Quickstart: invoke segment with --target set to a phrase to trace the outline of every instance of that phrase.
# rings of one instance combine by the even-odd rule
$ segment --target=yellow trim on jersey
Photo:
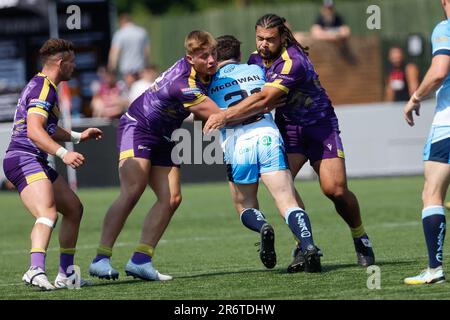
[[[120,152],[119,161],[127,158],[131,158],[134,157],[134,149],[130,149]]]
[[[48,80],[51,85],[53,86],[55,90],[57,90],[57,86],[44,74],[41,72],[40,72],[36,75],[43,77]]]
[[[292,60],[289,55],[286,48],[283,48],[283,50],[281,56],[284,61],[284,64],[282,69],[281,74],[289,74],[290,71],[292,67]]]
[[[339,158],[343,158],[344,160],[345,156],[344,151],[339,149],[337,150],[338,156]]]
[[[44,80],[39,96],[38,100],[43,100],[45,101],[48,95],[50,88],[50,81],[46,78],[44,78]]]
[[[38,107],[33,107],[28,109],[27,113],[34,113],[39,114],[47,118],[48,116],[48,112]]]
[[[195,81],[196,75],[196,71],[192,65],[191,70],[191,72],[188,79],[188,83],[190,88],[197,88],[196,82]],[[195,93],[198,99],[199,98],[201,94],[199,93]]]
[[[47,179],[47,174],[46,176],[45,172],[42,171],[28,176],[26,176],[26,180],[28,185],[32,183],[33,182],[44,179]]]
[[[282,70],[281,69],[281,74],[289,74],[292,68],[292,60],[289,55],[286,49],[287,48],[283,48],[281,56],[284,62]],[[283,79],[277,79],[272,82],[268,82],[264,85],[267,86],[275,87],[283,91],[287,94],[289,93],[289,88],[281,84],[282,80]]]
[[[184,107],[187,108],[191,107],[197,104],[198,104],[206,99],[207,96],[205,95],[203,95],[194,100],[190,102],[184,103],[183,104]]]
[[[268,86],[277,88],[283,91],[287,94],[289,93],[289,88],[286,87],[280,84],[281,80],[279,79],[273,82],[269,83],[265,83],[265,85],[263,86]]]

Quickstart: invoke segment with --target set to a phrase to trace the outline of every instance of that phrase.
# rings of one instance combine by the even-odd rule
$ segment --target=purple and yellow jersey
[[[173,131],[181,127],[182,121],[190,115],[189,107],[196,105],[206,99],[207,87],[208,83],[204,82],[200,79],[192,65],[191,65],[185,57],[179,60],[159,77],[155,81],[151,87],[143,93],[142,103],[132,104],[127,113],[128,116],[138,121],[139,125],[155,134],[162,135],[170,138]]]
[[[25,152],[42,158],[47,159],[48,154],[37,147],[27,136],[27,115],[30,113],[35,113],[47,118],[45,129],[50,136],[55,133],[57,126],[59,114],[57,88],[53,82],[48,79],[46,75],[39,73],[31,79],[22,92],[18,101],[17,108],[15,114],[11,141],[6,152]]]
[[[295,124],[305,126],[311,125],[323,119],[331,120],[337,126],[337,119],[331,102],[325,90],[321,85],[317,74],[311,62],[305,53],[295,45],[291,45],[286,48],[283,48],[280,56],[273,61],[265,62],[256,51],[249,57],[248,64],[257,64],[265,70],[266,76],[266,81],[265,86],[269,86],[278,88],[287,94],[287,101],[285,106],[276,109],[276,121],[278,125],[291,124]]]

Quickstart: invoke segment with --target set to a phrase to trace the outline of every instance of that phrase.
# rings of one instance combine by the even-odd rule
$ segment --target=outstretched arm
[[[98,140],[102,138],[103,134],[103,133],[100,129],[96,128],[89,128],[80,133],[81,132],[70,131],[72,132],[70,132],[63,128],[58,126],[55,133],[51,137],[56,141],[62,141],[66,142],[71,141],[75,143],[78,143],[89,139],[93,139]]]
[[[414,126],[413,111],[415,111],[416,115],[419,116],[420,104],[421,101],[440,86],[447,76],[449,72],[450,68],[450,56],[446,54],[438,54],[432,58],[432,63],[418,89],[414,93],[404,108],[404,117],[406,121],[410,126]]]

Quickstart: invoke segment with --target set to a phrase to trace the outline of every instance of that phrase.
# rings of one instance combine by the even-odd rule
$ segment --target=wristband
[[[416,92],[414,92],[412,96],[413,102],[418,103],[416,102],[421,102],[421,99],[417,97]]]
[[[71,140],[74,144],[78,144],[81,140],[81,133],[73,131],[71,131]]]
[[[61,147],[56,151],[55,155],[62,159],[62,161],[64,157],[68,152],[68,150],[63,147]]]

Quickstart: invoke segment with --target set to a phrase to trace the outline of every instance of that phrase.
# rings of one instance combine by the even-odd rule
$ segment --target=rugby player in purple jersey
[[[19,99],[15,115],[11,140],[4,159],[3,166],[5,175],[16,187],[25,206],[36,219],[31,235],[31,264],[29,270],[23,275],[23,280],[28,284],[48,290],[68,287],[74,283],[76,275],[73,270],[75,250],[81,218],[83,213],[83,207],[78,197],[70,188],[67,182],[53,169],[49,166],[47,160],[48,154],[56,155],[67,165],[77,169],[85,163],[85,157],[80,153],[67,150],[56,141],[71,141],[78,143],[85,140],[102,138],[102,131],[96,128],[90,128],[80,133],[73,131],[69,132],[57,125],[60,112],[58,102],[57,85],[62,81],[66,81],[70,79],[75,67],[74,45],[70,42],[62,39],[51,39],[46,41],[39,51],[43,66],[42,71],[32,78],[23,90]],[[59,234],[60,252],[60,266],[58,274],[53,285],[49,282],[45,272],[45,258],[52,231],[57,221],[57,211],[63,215]]]
[[[109,209],[104,219],[102,233],[97,253],[90,266],[89,271],[92,276],[105,279],[117,279],[120,273],[111,264],[112,248],[128,216],[140,198],[147,185],[151,187],[157,198],[144,221],[140,240],[125,268],[126,274],[144,280],[172,280],[171,276],[161,274],[151,265],[154,251],[172,216],[181,202],[180,177],[180,168],[171,156],[174,143],[171,139],[172,132],[181,126],[183,121],[192,112],[197,118],[206,120],[211,114],[221,112],[216,104],[206,95],[208,82],[217,69],[216,40],[207,31],[192,31],[185,39],[186,55],[179,60],[159,77],[152,86],[132,103],[127,113],[121,117],[118,133],[119,169],[121,188],[120,194]]]
[[[365,267],[374,264],[375,260],[373,249],[362,223],[358,201],[353,193],[348,189],[343,148],[339,133],[338,121],[331,102],[322,86],[304,47],[295,40],[284,19],[274,14],[267,14],[258,19],[255,27],[257,51],[250,56],[248,63],[258,65],[265,69],[266,83],[261,92],[252,95],[235,106],[209,118],[204,128],[205,132],[222,127],[231,122],[244,119],[276,106],[275,120],[284,140],[290,168],[294,177],[308,160],[319,176],[322,192],[333,202],[337,211],[350,228],[356,252],[358,264]],[[299,242],[294,252],[294,260],[288,268],[289,272],[303,271],[305,251]],[[284,106],[275,105],[275,100],[286,95],[287,101]],[[298,195],[299,202],[304,209],[303,203]]]

